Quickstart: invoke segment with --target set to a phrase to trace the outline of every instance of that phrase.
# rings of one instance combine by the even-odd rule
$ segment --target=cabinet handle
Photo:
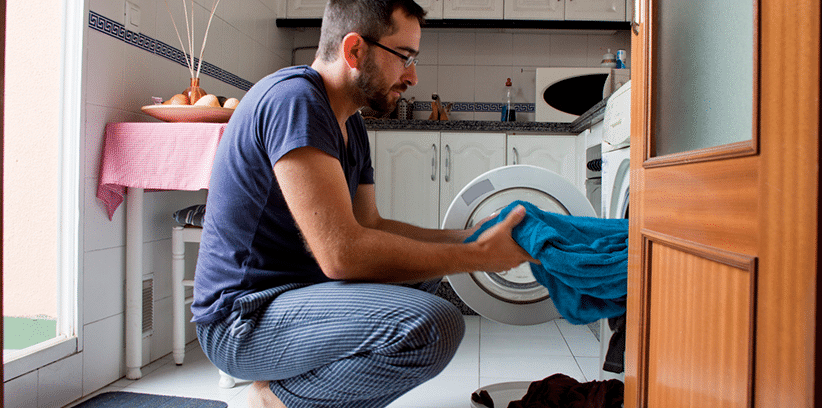
[[[639,35],[640,17],[640,4],[641,0],[634,0],[633,3],[634,8],[632,16],[631,25],[633,31],[635,35]]]
[[[518,164],[519,160],[518,152],[516,148],[514,146],[512,149],[513,161],[512,165],[513,164],[514,165]]]
[[[436,181],[437,156],[437,148],[435,144],[432,144],[432,151],[433,149],[431,162],[432,168],[431,179],[432,181]]]
[[[445,148],[446,152],[445,161],[445,172],[446,170],[444,181],[446,182],[450,182],[451,165],[450,162],[451,151],[449,145],[446,145]]]

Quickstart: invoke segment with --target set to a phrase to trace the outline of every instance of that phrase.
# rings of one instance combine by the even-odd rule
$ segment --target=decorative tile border
[[[105,34],[146,51],[158,55],[188,68],[184,52],[163,42],[139,33],[128,30],[121,24],[89,10],[89,28]],[[200,72],[216,79],[245,91],[249,89],[254,84],[203,60]],[[199,63],[199,59],[195,58],[195,65]]]
[[[450,110],[452,112],[501,112],[504,104],[503,103],[481,102],[453,102],[453,105]],[[516,111],[519,112],[533,113],[535,110],[535,103],[516,103],[514,106]],[[415,101],[412,108],[416,111],[432,111],[431,102],[427,102]],[[441,102],[446,106],[451,102]]]

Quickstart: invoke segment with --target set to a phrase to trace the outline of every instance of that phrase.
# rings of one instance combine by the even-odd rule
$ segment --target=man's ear
[[[355,69],[359,69],[367,47],[362,37],[358,34],[353,32],[348,34],[342,39],[343,57],[349,68]]]

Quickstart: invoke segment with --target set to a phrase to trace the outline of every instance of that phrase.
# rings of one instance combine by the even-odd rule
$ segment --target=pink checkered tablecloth
[[[110,219],[123,200],[127,187],[151,190],[176,190],[195,191],[208,188],[212,165],[218,144],[226,125],[222,123],[175,123],[129,122],[127,123],[107,123],[105,131],[105,143],[101,163],[101,171],[97,193],[97,197],[103,201]]]

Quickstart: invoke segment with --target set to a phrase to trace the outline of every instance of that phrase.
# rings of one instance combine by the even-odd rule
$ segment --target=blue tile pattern
[[[502,112],[503,103],[483,102],[453,102],[453,106],[451,108],[450,112]],[[516,103],[514,105],[517,112],[529,112],[533,113],[535,110],[535,103]],[[431,102],[423,101],[415,101],[412,108],[416,111],[432,111]],[[446,102],[442,101],[443,105],[447,106],[450,102]]]
[[[187,68],[186,53],[170,45],[142,34],[129,31],[121,24],[89,10],[89,28],[118,39],[126,43],[175,62]],[[216,79],[245,91],[249,90],[253,83],[203,60],[200,72]],[[195,67],[199,63],[199,59],[195,58]]]

